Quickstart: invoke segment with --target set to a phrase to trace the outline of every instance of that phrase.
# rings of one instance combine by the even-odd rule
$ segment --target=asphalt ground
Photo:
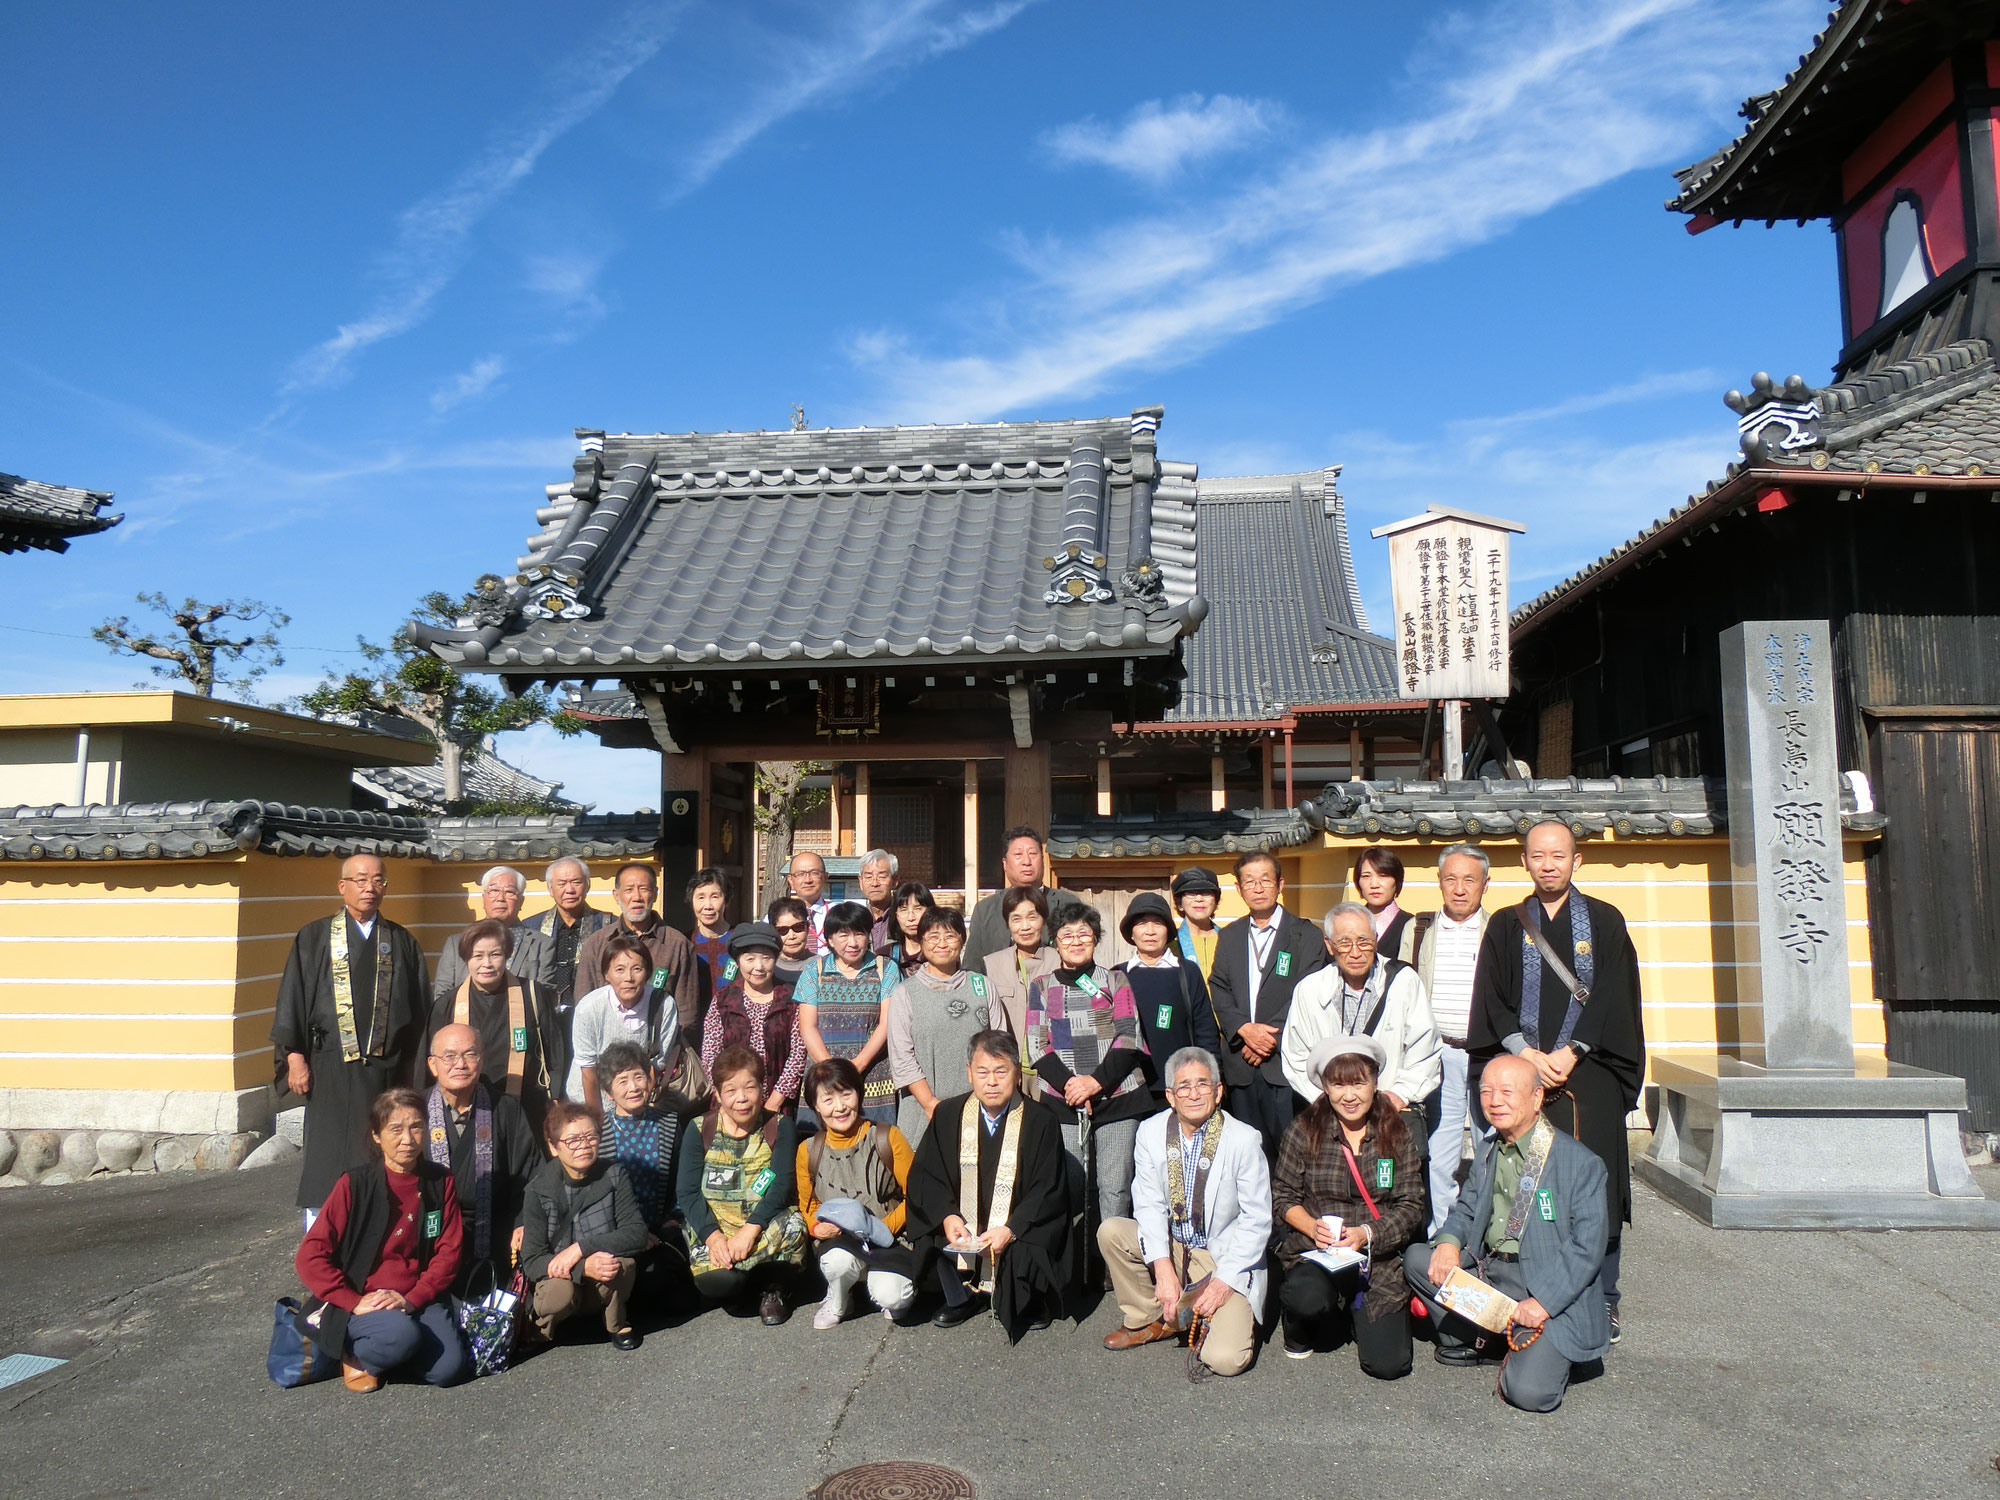
[[[445,1392],[395,1383],[364,1397],[331,1383],[280,1391],[263,1372],[273,1299],[294,1293],[295,1178],[281,1168],[0,1192],[0,1351],[63,1355],[65,1366],[0,1391],[0,1496],[407,1496],[416,1492],[521,1495],[803,1497],[827,1474],[858,1463],[915,1458],[963,1470],[983,1497],[1540,1495],[2000,1497],[2000,1325],[1994,1294],[1997,1235],[1954,1232],[1784,1234],[1710,1231],[1641,1188],[1625,1254],[1625,1339],[1600,1375],[1576,1385],[1557,1414],[1529,1417],[1496,1400],[1491,1371],[1439,1367],[1420,1343],[1415,1372],[1394,1384],[1363,1377],[1349,1348],[1295,1363],[1268,1347],[1246,1376],[1191,1386],[1178,1349],[1102,1350],[1114,1305],[1009,1347],[990,1318],[956,1331],[893,1328],[874,1316],[815,1333],[808,1308],[778,1330],[716,1312],[649,1332],[641,1350],[621,1355],[593,1337],[544,1352],[504,1375]]]

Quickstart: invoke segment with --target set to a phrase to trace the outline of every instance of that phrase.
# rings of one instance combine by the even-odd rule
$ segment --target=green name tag
[[[976,997],[985,999],[988,994],[986,977],[977,973],[971,973],[967,976],[970,980],[971,987]]]
[[[1392,1189],[1394,1177],[1394,1161],[1390,1158],[1378,1158],[1375,1168],[1375,1184],[1378,1191],[1386,1191]]]
[[[774,1169],[767,1167],[754,1178],[749,1186],[751,1194],[760,1198],[768,1191],[775,1179]]]
[[[441,1233],[441,1210],[431,1210],[426,1212],[423,1223],[423,1236],[427,1239],[436,1239]]]
[[[512,1049],[517,1052],[525,1052],[527,1041],[527,1028],[522,1026],[512,1028]]]
[[[1157,1007],[1155,1030],[1165,1030],[1171,1025],[1173,1010],[1171,1004],[1162,1004]]]
[[[1085,992],[1093,997],[1101,996],[1102,991],[1091,975],[1086,974],[1079,977],[1079,985]]]
[[[732,957],[725,960],[722,977],[725,984],[733,982],[738,972],[738,967],[735,959]]]
[[[667,969],[663,966],[655,969],[652,974],[650,983],[654,988],[663,989],[668,985],[669,974]]]
[[[1277,956],[1275,971],[1277,977],[1289,977],[1291,970],[1291,956],[1289,952],[1280,952]]]
[[[1546,1222],[1553,1222],[1555,1215],[1551,1193],[1546,1189],[1537,1191],[1537,1200],[1540,1218]]]

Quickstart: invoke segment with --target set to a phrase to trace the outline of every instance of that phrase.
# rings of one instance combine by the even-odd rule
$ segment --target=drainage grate
[[[917,1462],[891,1461],[859,1465],[831,1475],[812,1492],[813,1500],[973,1500],[976,1491],[969,1477],[943,1466]]]
[[[0,1359],[0,1387],[8,1386],[31,1378],[66,1363],[65,1359],[27,1354],[15,1354]]]

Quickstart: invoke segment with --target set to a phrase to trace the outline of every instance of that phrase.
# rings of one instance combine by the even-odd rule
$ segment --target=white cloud
[[[506,358],[496,354],[482,358],[441,386],[429,399],[434,412],[442,414],[485,393],[508,368]]]
[[[1810,0],[1544,0],[1540,7],[1495,7],[1480,35],[1462,24],[1439,33],[1429,108],[1397,124],[1319,141],[1210,203],[1178,206],[1174,213],[1110,225],[1077,242],[1021,243],[1016,255],[1026,273],[976,352],[870,358],[895,344],[895,331],[874,330],[849,356],[877,371],[881,384],[869,420],[914,421],[994,417],[1045,401],[1091,394],[1136,370],[1154,371],[1182,363],[1357,282],[1449,256],[1637,168],[1669,164],[1697,152],[1730,127],[1734,104],[1785,62],[1810,10]]]
[[[590,40],[559,69],[548,90],[546,107],[506,132],[449,183],[415,202],[399,216],[395,240],[378,267],[382,289],[367,311],[296,360],[281,390],[286,395],[337,384],[349,377],[355,359],[370,346],[408,331],[423,321],[467,258],[469,237],[478,223],[535,169],[544,153],[568,132],[603,108],[627,77],[651,60],[665,44],[681,4],[637,6]]]
[[[1099,164],[1158,184],[1174,176],[1185,166],[1240,148],[1272,131],[1280,113],[1271,103],[1218,94],[1206,99],[1199,94],[1187,94],[1167,105],[1154,99],[1137,106],[1118,127],[1091,118],[1056,127],[1043,136],[1043,144],[1064,164]]]
[[[771,36],[764,50],[769,67],[760,84],[743,90],[740,109],[726,118],[693,148],[668,199],[675,201],[696,190],[755,139],[786,118],[892,73],[965,47],[1006,26],[1036,0],[1004,0],[984,7],[959,8],[938,0],[861,0],[842,11],[827,32],[796,40]]]

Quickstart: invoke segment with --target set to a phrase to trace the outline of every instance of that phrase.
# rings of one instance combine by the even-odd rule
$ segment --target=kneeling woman
[[[556,1156],[531,1178],[523,1206],[522,1272],[534,1283],[532,1313],[542,1337],[551,1339],[557,1326],[579,1311],[600,1309],[614,1348],[626,1351],[638,1348],[641,1339],[629,1320],[629,1305],[636,1277],[636,1258],[647,1246],[648,1228],[625,1172],[617,1162],[599,1158],[600,1127],[595,1116],[582,1105],[559,1100],[550,1107],[544,1126],[545,1138]]]
[[[840,1057],[817,1061],[805,1074],[804,1101],[816,1112],[823,1129],[798,1147],[797,1174],[800,1204],[807,1230],[815,1243],[828,1292],[813,1320],[815,1330],[835,1327],[848,1315],[852,1291],[864,1282],[867,1295],[892,1321],[907,1312],[914,1300],[915,1256],[900,1236],[906,1213],[905,1197],[912,1150],[899,1129],[863,1118],[863,1078],[854,1063]]]
[[[319,1328],[324,1347],[342,1350],[344,1381],[350,1390],[373,1391],[384,1374],[407,1366],[431,1385],[450,1385],[466,1377],[469,1362],[445,1295],[456,1274],[462,1243],[462,1226],[451,1172],[425,1159],[425,1098],[413,1089],[397,1088],[381,1093],[370,1108],[369,1127],[378,1159],[352,1169],[338,1179],[295,1255],[296,1269],[312,1298],[304,1312]]]
[[[1285,1131],[1273,1177],[1273,1209],[1288,1231],[1276,1252],[1285,1269],[1280,1298],[1287,1356],[1301,1359],[1352,1334],[1364,1372],[1382,1379],[1400,1378],[1411,1369],[1410,1291],[1401,1265],[1404,1247],[1423,1233],[1429,1216],[1422,1141],[1377,1084],[1385,1057],[1380,1043],[1368,1036],[1335,1036],[1324,1039],[1309,1058],[1309,1076],[1321,1081],[1322,1095]],[[1331,1272],[1309,1254],[1352,1252],[1359,1260]],[[1341,1226],[1337,1236],[1327,1217],[1338,1216]]]
[[[797,1130],[789,1117],[766,1109],[764,1062],[751,1048],[734,1044],[721,1047],[710,1072],[716,1096],[693,1141],[684,1141],[678,1154],[676,1201],[689,1229],[690,1267],[696,1288],[708,1303],[747,1303],[754,1298],[763,1324],[773,1327],[788,1320],[787,1285],[804,1255],[806,1235],[796,1204]]]

